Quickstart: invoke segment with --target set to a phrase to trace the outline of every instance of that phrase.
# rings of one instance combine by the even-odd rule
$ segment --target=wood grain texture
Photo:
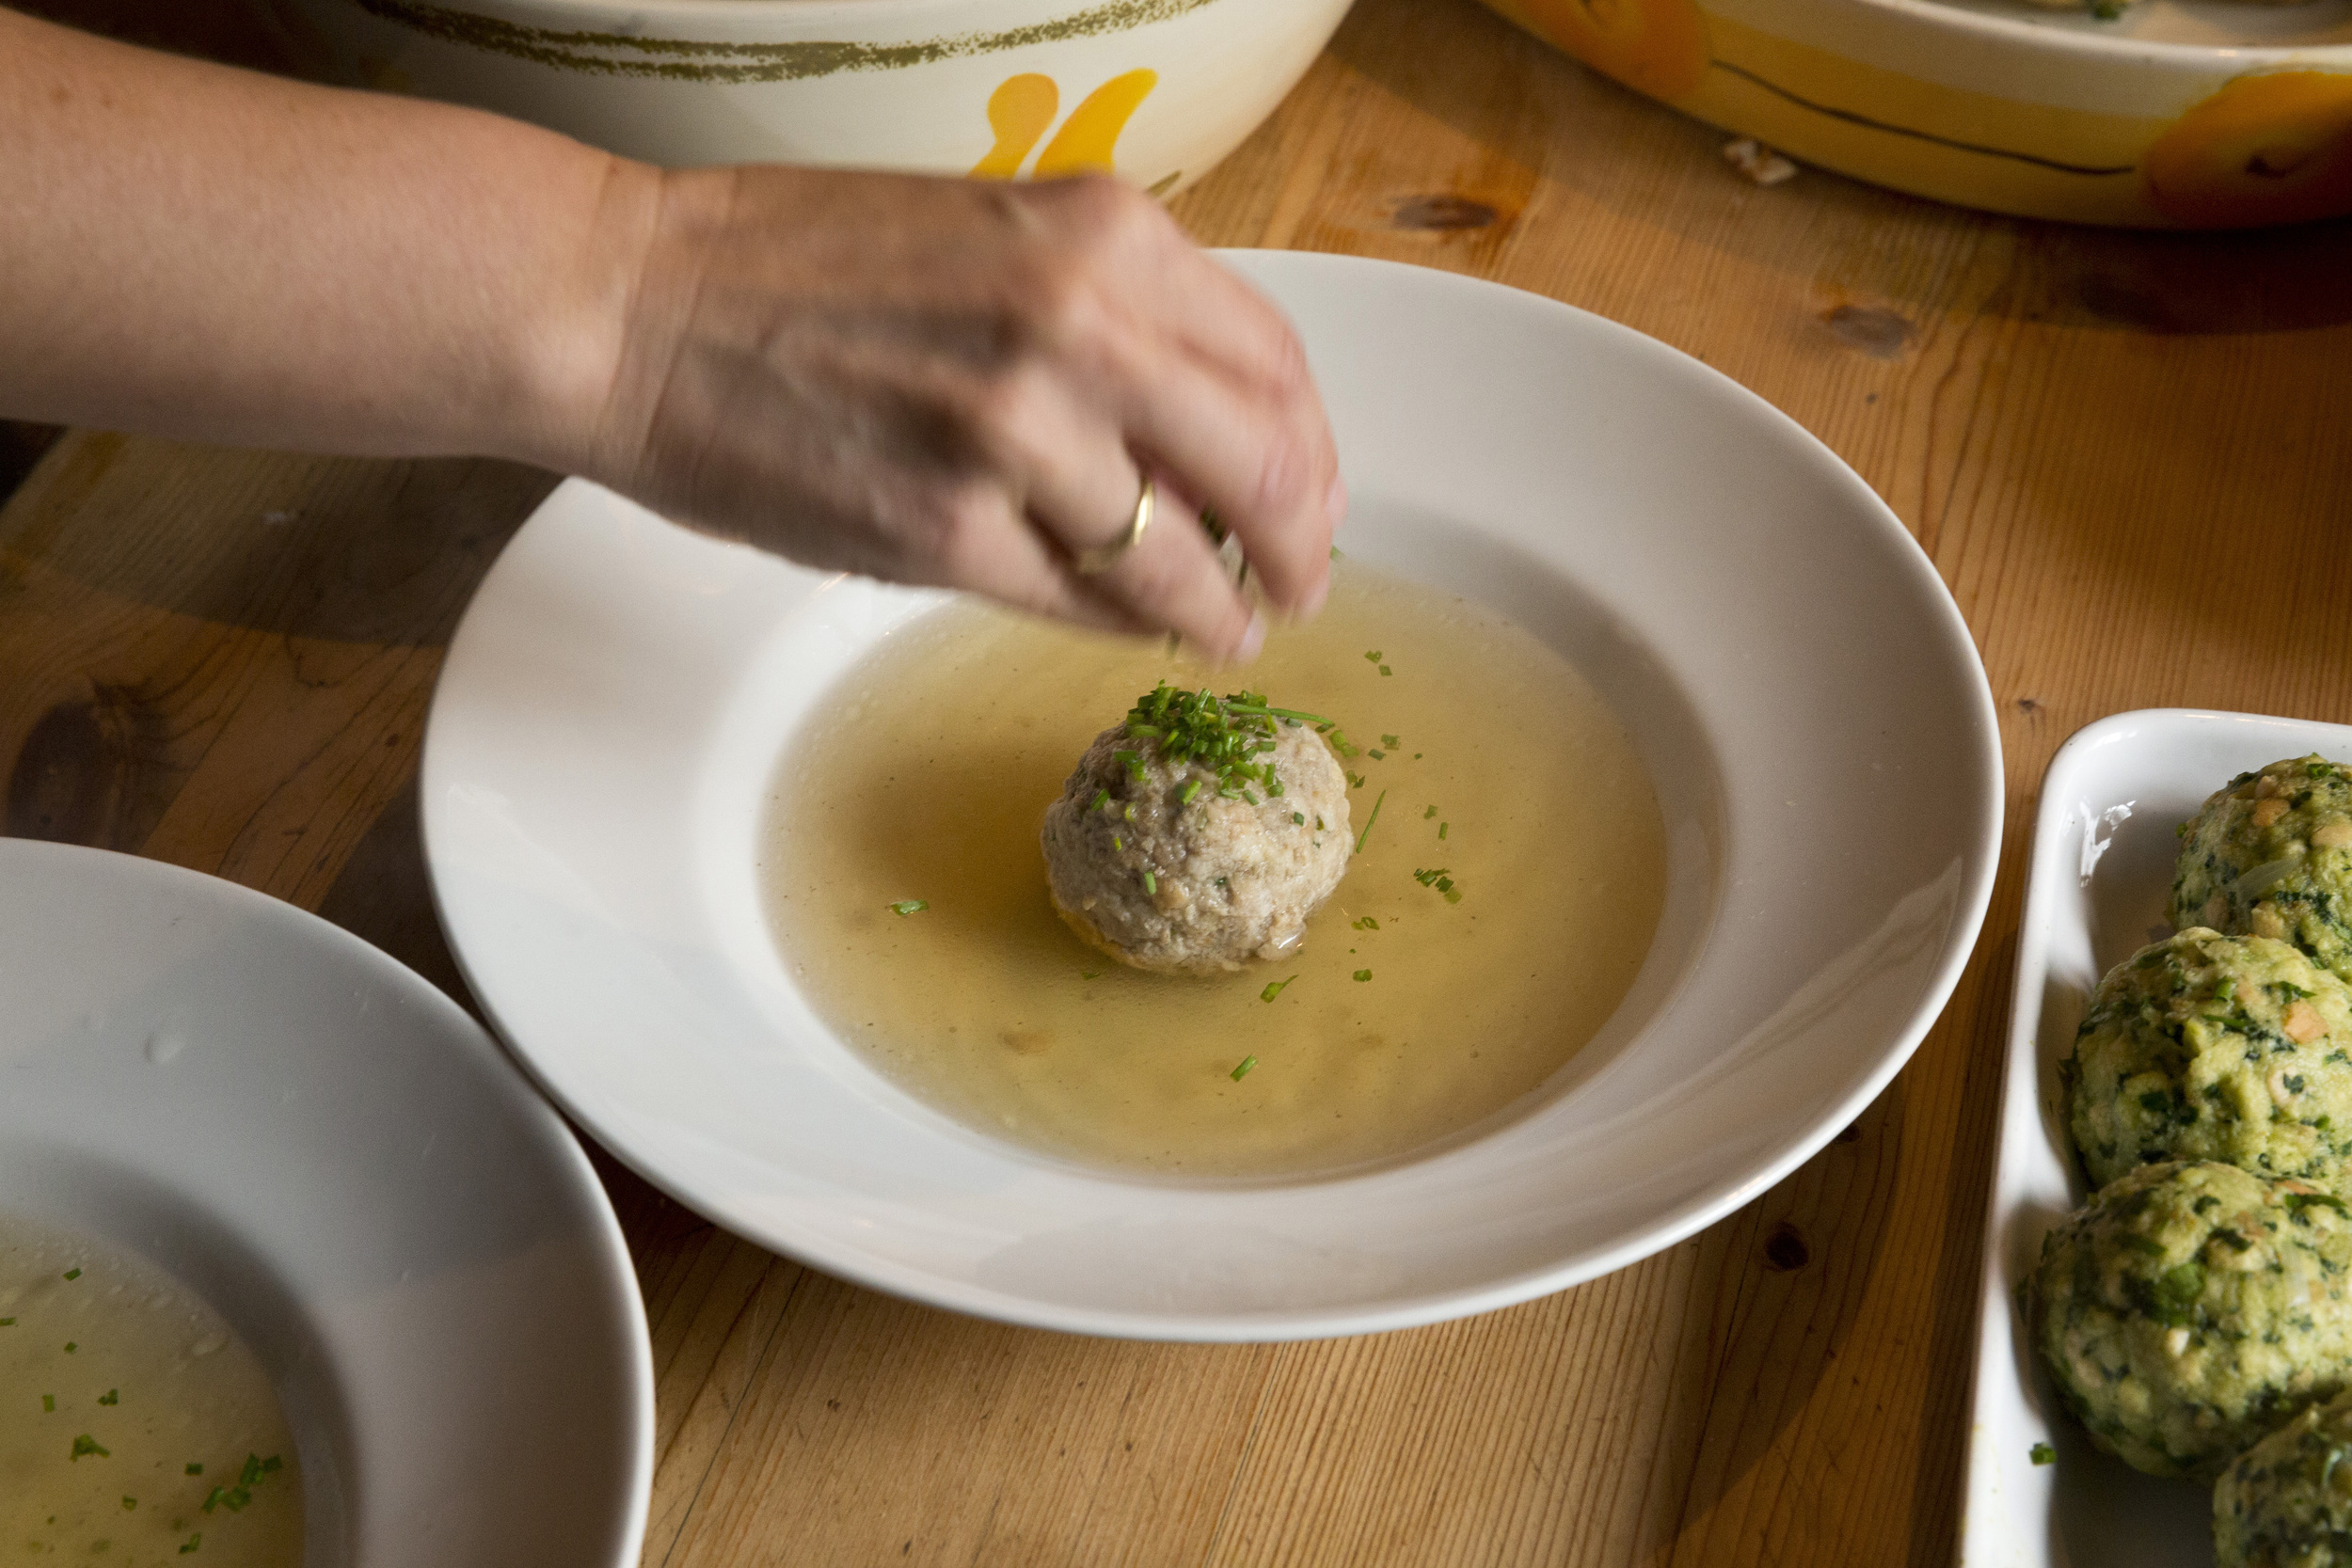
[[[1743,1212],[1643,1265],[1525,1307],[1427,1330],[1294,1347],[1143,1346],[1001,1328],[901,1303],[827,1278],[714,1229],[599,1157],[639,1265],[658,1365],[658,1474],[644,1563],[669,1568],[781,1564],[1947,1564],[1953,1553],[1983,1199],[2031,797],[2051,752],[2076,726],[2119,708],[2182,704],[2352,720],[2352,225],[2245,236],[2117,235],[1982,217],[1814,173],[1762,190],[1721,161],[1718,136],[1579,69],[1462,0],[1366,0],[1279,116],[1177,209],[1204,242],[1347,250],[1489,277],[1608,314],[1700,356],[1784,408],[1859,469],[1927,546],[1979,641],[2001,710],[2011,823],[1985,937],[1945,1017],[1892,1087],[1836,1142]],[[79,432],[50,449],[0,515],[0,766],[8,832],[108,846],[218,872],[325,912],[463,995],[431,914],[415,830],[415,756],[431,681],[464,598],[548,479],[495,464],[343,462],[211,451]]]

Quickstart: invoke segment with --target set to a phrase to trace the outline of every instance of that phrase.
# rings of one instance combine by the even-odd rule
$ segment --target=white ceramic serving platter
[[[829,1034],[793,986],[762,918],[753,874],[757,819],[780,752],[830,681],[942,597],[820,574],[687,534],[592,485],[559,487],[491,570],[453,642],[429,723],[422,784],[427,854],[452,944],[493,1022],[554,1098],[647,1179],[736,1232],[851,1279],[958,1309],[1065,1330],[1230,1341],[1373,1331],[1480,1311],[1555,1290],[1645,1257],[1749,1200],[1816,1149],[1883,1087],[1937,1014],[1977,935],[1993,873],[2003,790],[1991,700],[1968,633],[1930,562],[1867,485],[1790,420],[1707,367],[1627,329],[1534,296],[1421,268],[1299,253],[1237,253],[1226,259],[1293,314],[1327,395],[1353,498],[1345,554],[1485,599],[1562,650],[1624,717],[1658,784],[1671,836],[1667,905],[1650,958],[1614,1019],[1516,1121],[1442,1153],[1343,1180],[1227,1185],[1135,1180],[1060,1164],[947,1121],[884,1081]]]
[[[2314,753],[2352,761],[2352,726],[2223,712],[2164,708],[2118,714],[2083,728],[2060,748],[2045,774],[2030,858],[1990,1212],[1961,1560],[1963,1568],[2210,1568],[2210,1490],[2144,1476],[2098,1450],[2058,1407],[2021,1336],[2012,1292],[2039,1257],[2042,1234],[2090,1196],[2066,1143],[2057,1075],[2092,991],[2109,967],[2171,930],[2164,913],[2178,847],[2175,829],[2233,776],[2280,759]],[[2046,1441],[2058,1452],[2054,1465],[2032,1465],[2032,1447]]]
[[[304,1477],[308,1568],[635,1568],[652,1474],[650,1354],[631,1267],[609,1203],[576,1141],[479,1025],[427,982],[362,942],[294,907],[216,879],[126,855],[18,840],[0,840],[0,1207],[118,1243],[157,1262],[202,1293],[238,1328],[269,1370],[294,1432]]]

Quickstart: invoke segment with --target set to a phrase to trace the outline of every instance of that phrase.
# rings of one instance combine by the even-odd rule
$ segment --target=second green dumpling
[[[2286,942],[2193,927],[2138,952],[2110,972],[2097,988],[2067,1066],[2070,1130],[2093,1186],[2104,1186],[2142,1164],[2171,1160],[2215,1161],[2275,1178],[2297,1178],[2342,1192],[2352,1184],[2352,990]]]

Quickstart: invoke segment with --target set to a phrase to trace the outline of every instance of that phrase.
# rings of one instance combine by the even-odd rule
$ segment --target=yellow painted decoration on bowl
[[[1642,92],[1671,103],[1695,89],[1706,74],[1709,57],[1708,24],[1694,0],[1487,0],[1494,8],[1597,70]]]
[[[2141,165],[2147,200],[2166,216],[2190,227],[2218,228],[2306,221],[2352,213],[2352,74],[2312,71],[2288,71],[2237,77],[2188,110],[2151,146]]]
[[[1052,124],[1058,106],[1058,88],[1051,77],[1037,73],[1020,73],[1006,79],[991,96],[986,112],[996,141],[991,151],[969,171],[974,178],[1013,179],[1036,144]]]
[[[1114,170],[1116,146],[1133,114],[1158,83],[1156,71],[1141,69],[1120,74],[1101,85],[1077,105],[1039,156],[1030,178],[1047,179]],[[1052,123],[1059,100],[1057,85],[1049,77],[1025,72],[1008,79],[992,93],[987,111],[995,145],[970,171],[977,178],[1015,179],[1031,148]]]

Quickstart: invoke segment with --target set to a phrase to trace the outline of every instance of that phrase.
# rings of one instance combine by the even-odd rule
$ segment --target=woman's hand
[[[1312,614],[1327,593],[1330,534],[1343,505],[1327,423],[1294,333],[1267,302],[1193,246],[1156,204],[1104,179],[1026,184],[769,167],[639,174],[608,188],[597,243],[641,258],[622,309],[616,365],[562,422],[586,438],[567,464],[682,521],[809,562],[904,581],[968,588],[1044,614],[1133,631],[1173,630],[1216,657],[1252,656],[1263,631],[1195,520],[1207,504],[1239,539],[1271,604],[1294,615]],[[1075,557],[1125,536],[1145,471],[1158,482],[1157,518],[1137,546],[1096,577],[1078,573]]]

